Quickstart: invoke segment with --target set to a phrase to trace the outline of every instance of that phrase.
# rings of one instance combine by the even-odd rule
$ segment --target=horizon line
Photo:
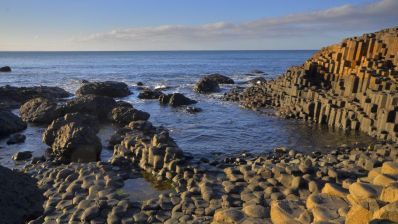
[[[321,49],[267,49],[253,50],[249,49],[241,50],[235,50],[231,49],[229,50],[0,50],[0,53],[21,52],[21,53],[26,52],[24,53],[31,52],[198,52],[215,51],[213,52],[220,51],[317,51]]]

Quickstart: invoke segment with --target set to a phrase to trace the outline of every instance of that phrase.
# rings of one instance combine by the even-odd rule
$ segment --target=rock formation
[[[106,81],[104,82],[91,82],[85,83],[76,91],[76,95],[81,96],[90,94],[95,95],[113,97],[124,97],[130,95],[131,93],[128,87],[128,85],[122,82],[110,81]]]
[[[346,39],[342,43],[323,48],[309,59],[301,66],[292,67],[282,76],[267,83],[257,84],[240,93],[234,93],[226,94],[225,98],[229,100],[239,100],[242,105],[254,109],[269,107],[277,108],[278,112],[281,116],[299,118],[313,121],[335,127],[346,129],[359,130],[381,139],[397,141],[398,121],[398,78],[398,28],[390,28],[373,33]]]

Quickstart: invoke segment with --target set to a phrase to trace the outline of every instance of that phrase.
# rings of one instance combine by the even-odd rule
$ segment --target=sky
[[[140,50],[276,50],[317,49],[327,45],[339,42],[344,38],[398,25],[398,0],[240,0],[75,0],[0,0],[0,51],[63,51]]]

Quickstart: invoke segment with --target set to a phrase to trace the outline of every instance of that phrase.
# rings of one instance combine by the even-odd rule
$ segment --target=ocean
[[[8,65],[12,67],[13,72],[0,74],[0,85],[27,86],[41,85],[52,86],[58,86],[74,93],[81,84],[81,80],[96,81],[104,81],[108,80],[123,81],[129,85],[134,94],[122,99],[132,103],[135,108],[149,112],[151,116],[150,121],[156,126],[162,125],[170,130],[171,135],[185,152],[206,156],[210,153],[216,152],[227,153],[238,153],[244,151],[256,153],[266,152],[278,146],[291,147],[306,152],[318,150],[323,151],[339,145],[368,141],[369,137],[356,132],[346,132],[307,124],[301,121],[293,120],[286,120],[245,109],[234,103],[221,101],[219,97],[235,85],[224,85],[220,93],[205,95],[196,94],[192,90],[193,85],[201,76],[211,73],[219,73],[233,78],[237,84],[241,85],[255,77],[246,75],[254,70],[260,70],[264,72],[263,78],[271,79],[283,73],[289,66],[300,65],[316,51],[181,51],[159,52],[0,52],[0,66]],[[136,86],[136,82],[142,82],[148,87],[168,87],[166,93],[179,92],[198,101],[197,107],[203,108],[202,112],[195,114],[186,113],[182,109],[162,106],[155,100],[141,100],[137,98],[139,91]],[[30,126],[25,132],[27,136],[27,142],[21,145],[7,146],[4,139],[0,141],[0,157],[8,157],[17,150],[31,150],[40,155],[45,147],[40,141],[40,135],[45,127]],[[105,143],[112,129],[108,129],[101,134]],[[112,153],[105,148],[104,158],[108,158]]]

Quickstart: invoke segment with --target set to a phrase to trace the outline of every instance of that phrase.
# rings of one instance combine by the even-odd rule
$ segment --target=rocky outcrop
[[[133,121],[144,120],[148,120],[150,116],[149,113],[147,113],[143,111],[132,108],[132,107],[119,106],[114,108],[113,108],[108,117],[111,122],[117,123],[123,126],[127,125],[131,122]]]
[[[139,99],[159,99],[160,96],[164,94],[159,90],[145,89],[141,91],[138,96]]]
[[[25,121],[28,122],[43,124],[47,124],[54,120],[58,116],[57,103],[52,100],[40,97],[41,98],[35,98],[28,101],[22,105],[19,110],[21,118]]]
[[[172,94],[164,94],[159,97],[159,102],[164,105],[169,105],[173,107],[177,107],[185,105],[189,105],[197,103],[197,101],[187,98],[187,97],[180,93],[174,93]]]
[[[398,98],[397,71],[398,61],[398,28],[392,28],[373,33],[346,39],[340,44],[333,45],[322,49],[305,62],[303,66],[292,67],[282,76],[269,82],[252,86],[236,96],[226,95],[226,99],[231,100],[238,99],[243,106],[254,109],[260,109],[266,107],[272,107],[277,109],[280,116],[291,118],[298,118],[312,121],[331,126],[345,129],[360,130],[373,136],[383,139],[396,141],[398,128],[397,114]]]
[[[22,104],[31,99],[41,97],[49,99],[54,99],[63,98],[71,96],[71,94],[61,88],[57,87],[40,86],[28,87],[14,87],[9,85],[0,87],[0,108],[14,108],[18,107]]]
[[[100,140],[96,135],[98,131],[98,126],[97,119],[91,115],[76,113],[68,114],[53,121],[48,127],[43,135],[43,142],[50,146],[55,157],[63,162],[85,162],[98,161],[100,158],[100,154],[102,146]]]
[[[234,84],[234,80],[226,76],[216,73],[214,74],[212,74],[204,76],[202,79],[205,79],[213,81],[219,84]]]
[[[110,81],[107,81],[103,82],[89,82],[84,84],[76,91],[76,95],[78,96],[91,95],[95,95],[111,97],[124,97],[130,95],[131,93],[128,87],[128,85],[122,82]]]
[[[75,113],[83,113],[90,114],[96,116],[101,120],[106,120],[108,115],[117,104],[115,100],[109,97],[104,96],[88,95],[80,96],[66,102],[65,105],[61,106],[59,109],[60,114]]]
[[[3,66],[5,67],[0,67],[0,72],[11,72],[11,70],[12,72],[11,67],[7,66]]]
[[[10,134],[21,131],[27,128],[27,126],[25,122],[23,122],[21,118],[9,111],[1,111],[0,109],[0,137],[9,135]]]
[[[26,223],[40,216],[43,212],[43,208],[44,198],[41,192],[36,185],[36,179],[33,178],[25,174],[0,166],[0,195],[1,193],[0,206],[1,210],[0,215],[0,219],[2,223]]]
[[[220,90],[218,82],[215,81],[210,79],[204,78],[203,78],[197,82],[194,87],[194,91],[196,92],[205,94],[210,93],[216,92]]]
[[[28,151],[22,151],[24,152],[19,152],[15,153],[12,157],[12,159],[16,161],[27,160],[31,158],[32,156],[32,152]]]

